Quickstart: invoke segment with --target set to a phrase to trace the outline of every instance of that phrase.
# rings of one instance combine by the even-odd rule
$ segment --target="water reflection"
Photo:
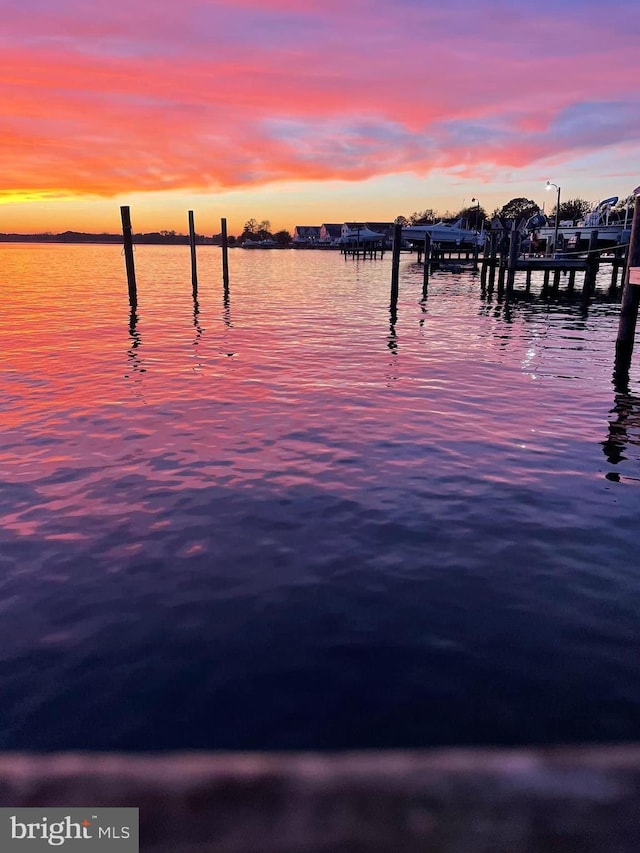
[[[625,454],[628,445],[640,446],[640,397],[625,391],[618,391],[614,398],[614,405],[610,412],[609,430],[607,439],[603,443],[603,451],[609,462],[616,465],[628,458]],[[614,471],[607,475],[608,479],[619,480],[621,476]]]
[[[193,323],[195,330],[195,336],[193,341],[194,353],[194,357],[198,359],[198,347],[200,343],[203,332],[204,331],[199,318],[200,312],[199,303],[194,293],[193,304]],[[198,371],[202,366],[201,362],[198,360],[194,366],[194,371]]]
[[[396,307],[392,304],[389,317],[389,333],[387,336],[387,346],[391,354],[391,358],[388,363],[389,369],[387,376],[388,381],[394,381],[398,379],[398,338],[396,330],[397,316]]]
[[[223,307],[222,318],[224,323],[227,328],[233,328],[232,317],[231,319],[230,297],[229,288],[225,286],[223,294]]]
[[[137,327],[138,325],[139,317],[135,306],[132,305],[129,318],[128,332],[130,339],[130,346],[127,352],[128,360],[128,365],[130,372],[125,374],[125,378],[136,378],[140,379],[139,374],[146,373],[139,350],[142,345],[142,341],[140,333]]]

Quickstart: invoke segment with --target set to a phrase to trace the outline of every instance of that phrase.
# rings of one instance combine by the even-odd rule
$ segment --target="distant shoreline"
[[[113,244],[122,245],[123,239],[122,234],[93,234],[69,231],[56,234],[45,233],[27,234],[0,233],[0,242],[85,244]],[[189,239],[188,235],[172,234],[165,235],[155,232],[134,235],[134,243],[141,244],[174,245],[189,245]],[[208,244],[214,245],[216,241],[211,237],[205,237],[201,235],[196,235],[196,242],[201,245]]]

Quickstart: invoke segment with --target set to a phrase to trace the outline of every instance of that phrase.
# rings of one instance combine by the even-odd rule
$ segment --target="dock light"
[[[557,198],[556,211],[555,222],[554,241],[553,245],[555,254],[557,245],[559,224],[560,198],[561,187],[558,185],[547,180],[546,187],[547,192],[552,188],[557,189]]]
[[[474,197],[474,198],[471,199],[471,203],[476,205],[476,216],[475,225],[476,231],[478,228],[479,213],[480,207],[480,203],[478,199]]]

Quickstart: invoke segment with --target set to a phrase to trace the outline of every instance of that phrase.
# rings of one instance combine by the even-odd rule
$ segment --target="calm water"
[[[230,252],[231,296],[223,301],[217,248],[201,249],[199,304],[193,305],[187,247],[138,247],[139,308],[130,317],[123,260],[117,247],[2,245],[0,510],[0,747],[5,749],[326,748],[614,740],[640,737],[640,533],[640,389],[633,373],[629,393],[616,393],[610,380],[618,307],[601,299],[584,311],[579,302],[516,299],[510,306],[484,296],[472,274],[434,273],[427,302],[420,304],[422,270],[403,256],[397,323],[389,324],[390,260],[355,262],[330,252]]]

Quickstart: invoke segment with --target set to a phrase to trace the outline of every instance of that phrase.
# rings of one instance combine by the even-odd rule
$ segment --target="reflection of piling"
[[[229,287],[228,251],[227,218],[221,218],[222,253],[223,286],[226,292]]]
[[[193,211],[188,211],[189,231],[189,238],[191,258],[191,268],[192,284],[194,299],[197,294],[197,289],[198,285],[197,276],[196,242],[194,219],[194,215]]]
[[[391,303],[392,309],[397,304],[399,291],[399,277],[400,255],[402,236],[402,225],[397,222],[394,227],[392,258],[391,289]]]
[[[424,256],[423,279],[423,289],[422,296],[426,300],[429,280],[431,259],[431,236],[429,233],[425,233],[424,242]]]
[[[129,295],[129,301],[132,307],[137,306],[137,291],[134,260],[133,255],[133,248],[132,229],[129,206],[121,206],[121,214],[125,260]]]
[[[616,381],[624,380],[628,375],[634,343],[637,317],[640,300],[640,284],[636,282],[637,268],[640,267],[640,196],[636,196],[635,201],[630,242],[628,253],[628,263],[625,275],[616,347],[615,373]]]

